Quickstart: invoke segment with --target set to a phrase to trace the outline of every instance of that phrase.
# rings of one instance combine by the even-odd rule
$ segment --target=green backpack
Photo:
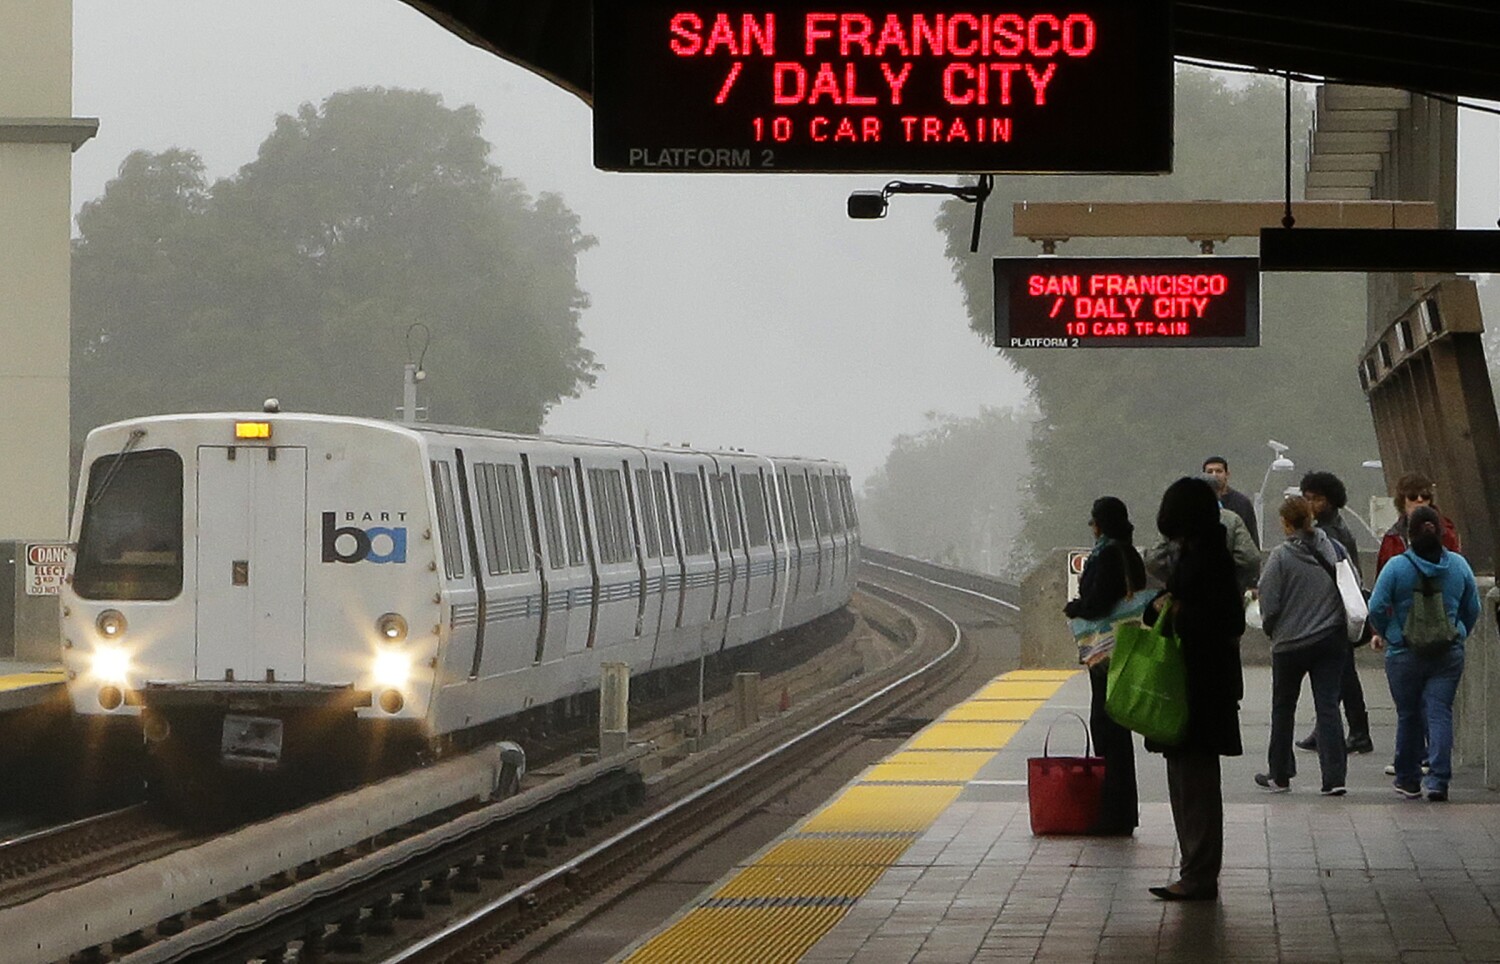
[[[1410,558],[1406,559],[1416,571],[1420,582],[1413,588],[1411,606],[1402,627],[1405,645],[1414,653],[1422,658],[1436,658],[1446,654],[1459,638],[1459,630],[1448,617],[1440,581],[1423,573]]]

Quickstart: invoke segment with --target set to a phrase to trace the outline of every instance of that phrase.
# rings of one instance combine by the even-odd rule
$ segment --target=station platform
[[[1225,865],[1216,902],[1164,903],[1146,890],[1175,880],[1178,858],[1162,759],[1136,746],[1142,822],[1134,838],[1036,837],[1030,833],[1025,760],[1040,753],[1050,723],[1053,755],[1081,754],[1082,728],[1066,711],[1088,716],[1089,682],[1082,672],[1024,671],[1004,674],[913,736],[902,748],[866,771],[815,813],[708,889],[657,933],[644,937],[618,959],[644,962],[855,962],[862,964],[1016,961],[1500,961],[1500,794],[1484,790],[1476,773],[1455,772],[1449,803],[1401,800],[1383,771],[1394,745],[1394,711],[1379,663],[1360,666],[1377,751],[1350,758],[1347,797],[1320,797],[1316,754],[1298,752],[1299,775],[1290,794],[1269,795],[1252,783],[1264,768],[1270,701],[1270,668],[1247,667],[1241,716],[1246,756],[1222,760],[1226,822]],[[1298,734],[1311,727],[1311,696],[1304,686]]]
[[[0,713],[12,712],[47,703],[53,700],[65,698],[66,693],[64,669],[59,663],[31,662],[0,657]]]

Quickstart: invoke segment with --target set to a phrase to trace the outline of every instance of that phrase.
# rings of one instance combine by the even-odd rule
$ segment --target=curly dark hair
[[[1336,509],[1343,509],[1347,504],[1347,489],[1343,482],[1333,473],[1324,471],[1316,471],[1305,474],[1301,480],[1300,489],[1305,493],[1311,492],[1321,495]]]

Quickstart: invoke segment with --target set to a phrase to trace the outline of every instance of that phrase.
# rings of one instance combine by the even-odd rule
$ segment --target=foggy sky
[[[920,429],[929,410],[968,415],[985,405],[1020,404],[1026,391],[1011,366],[968,331],[967,317],[932,223],[936,199],[897,196],[883,222],[850,222],[842,210],[849,190],[879,188],[884,176],[605,174],[591,168],[591,112],[580,100],[521,68],[467,45],[397,0],[219,0],[75,0],[74,114],[100,117],[99,136],[74,154],[73,208],[99,195],[130,150],[181,147],[199,151],[212,178],[227,176],[251,159],[277,116],[352,86],[398,86],[438,91],[449,108],[474,103],[483,112],[496,163],[533,192],[558,191],[601,244],[581,257],[580,284],[593,300],[582,321],[585,343],[606,367],[595,389],[554,409],[545,430],[626,441],[744,447],[754,451],[825,456],[847,461],[857,484],[882,462],[894,435]],[[1460,226],[1494,226],[1500,205],[1497,118],[1465,112],[1461,115]],[[443,392],[463,390],[432,371],[433,417],[441,421]],[[399,401],[400,372],[370,374],[390,378],[392,405]],[[270,384],[264,390],[295,407],[295,394]],[[436,338],[442,338],[442,319],[428,319]],[[999,230],[1003,219],[992,215],[985,230]]]
[[[553,410],[544,430],[631,442],[678,443],[841,458],[859,482],[882,462],[895,434],[921,429],[927,410],[967,414],[1024,400],[1024,386],[1009,364],[972,334],[933,223],[937,199],[896,198],[884,222],[850,222],[843,212],[849,190],[879,188],[885,176],[606,174],[592,169],[591,112],[578,98],[515,65],[469,46],[397,0],[266,0],[252,4],[179,0],[75,0],[74,113],[100,117],[99,136],[74,154],[74,207],[99,195],[130,150],[188,147],[203,155],[210,178],[227,176],[252,158],[278,115],[352,86],[398,86],[438,91],[449,108],[473,102],[482,111],[495,162],[532,192],[558,191],[600,244],[580,257],[580,284],[593,300],[582,321],[585,342],[605,367],[595,388]],[[433,418],[441,421],[443,391],[462,391],[432,370]],[[400,371],[371,375],[390,378],[392,405],[399,403]],[[295,407],[295,394],[269,384],[264,391]],[[435,338],[442,338],[442,319],[430,319]]]

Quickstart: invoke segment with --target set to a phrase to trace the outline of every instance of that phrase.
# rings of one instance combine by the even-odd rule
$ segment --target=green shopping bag
[[[1122,623],[1116,627],[1116,642],[1109,669],[1106,692],[1106,711],[1119,724],[1152,740],[1169,746],[1181,742],[1188,722],[1186,667],[1180,639],[1168,630],[1170,606],[1164,607],[1154,626],[1148,628],[1139,623]]]

